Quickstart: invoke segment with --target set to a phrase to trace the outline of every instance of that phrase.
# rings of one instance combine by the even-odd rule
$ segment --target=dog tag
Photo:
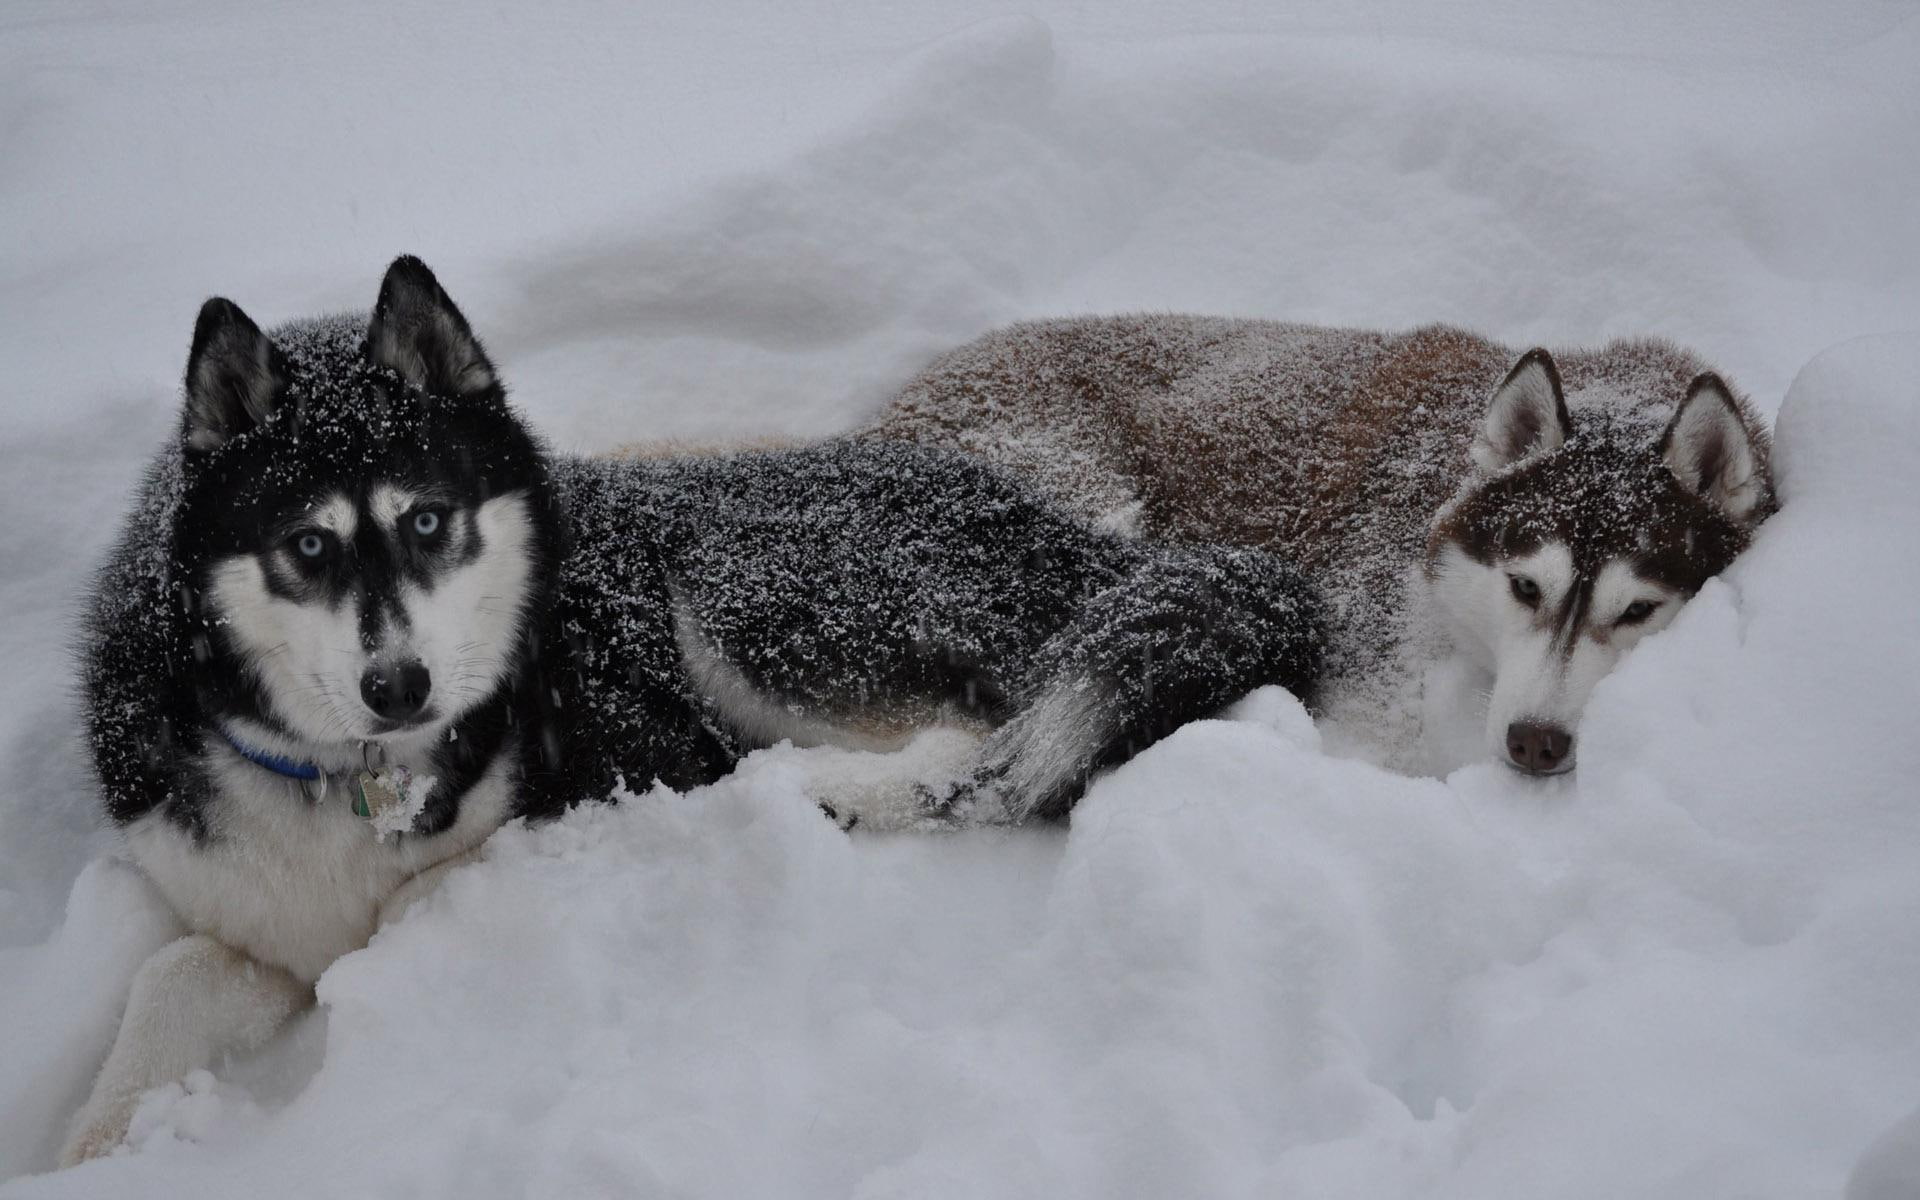
[[[405,769],[397,767],[384,767],[377,771],[362,771],[356,777],[356,789],[352,810],[358,816],[383,824],[382,818],[392,811],[405,806],[407,779]]]
[[[384,841],[387,835],[410,832],[438,781],[435,776],[417,776],[405,765],[392,765],[373,771],[363,771],[356,776],[352,812],[370,822],[378,840]]]

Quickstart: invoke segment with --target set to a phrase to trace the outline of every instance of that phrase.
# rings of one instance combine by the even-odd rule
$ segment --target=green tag
[[[393,765],[358,773],[354,781],[351,807],[354,814],[368,821],[380,841],[389,835],[409,833],[438,781],[436,777],[415,774],[406,765]]]
[[[406,801],[406,778],[399,768],[383,768],[375,772],[360,772],[356,778],[356,786],[352,809],[355,815],[377,822],[383,815],[404,805]]]

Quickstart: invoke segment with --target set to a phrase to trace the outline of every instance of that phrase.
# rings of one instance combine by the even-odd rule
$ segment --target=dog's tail
[[[1324,612],[1318,594],[1298,570],[1272,554],[1247,548],[1163,545],[1145,548],[1141,562],[1124,580],[1087,600],[1073,621],[1046,643],[1026,677],[1016,715],[987,739],[978,783],[998,793],[1011,820],[1059,818],[1073,806],[1094,772],[1123,762],[1186,722],[1208,716],[1257,686],[1279,684],[1309,703],[1320,671],[1325,643]]]

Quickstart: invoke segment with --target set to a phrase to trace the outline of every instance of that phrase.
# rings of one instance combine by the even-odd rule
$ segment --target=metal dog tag
[[[406,805],[406,775],[404,768],[384,767],[377,771],[362,771],[355,777],[356,791],[351,810],[358,816],[379,823],[384,815]]]
[[[410,833],[438,781],[435,776],[417,775],[404,765],[392,765],[373,770],[364,770],[355,777],[352,811],[369,822],[378,840],[384,841],[388,835]]]

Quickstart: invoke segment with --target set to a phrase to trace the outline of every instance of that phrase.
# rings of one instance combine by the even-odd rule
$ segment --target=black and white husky
[[[108,813],[185,930],[138,971],[120,1033],[64,1150],[67,1162],[103,1153],[123,1138],[138,1094],[234,1049],[258,1044],[310,997],[314,979],[512,817],[549,816],[626,784],[692,786],[721,776],[748,750],[780,739],[879,748],[949,716],[990,727],[962,783],[932,801],[1012,819],[1063,814],[1095,772],[1262,683],[1310,692],[1323,641],[1317,602],[1293,569],[1257,550],[1129,543],[1063,515],[1012,476],[958,454],[908,445],[832,444],[811,449],[668,461],[561,460],[547,454],[508,405],[492,363],[426,266],[404,257],[389,269],[372,315],[298,322],[265,334],[229,301],[208,301],[194,329],[179,436],[162,452],[94,596],[84,663],[91,746]]]
[[[1436,746],[1428,731],[1451,726],[1493,758],[1530,774],[1560,774],[1575,766],[1577,723],[1594,686],[1632,645],[1666,625],[1706,580],[1728,566],[1774,506],[1767,433],[1743,398],[1693,353],[1658,339],[1619,340],[1594,350],[1518,352],[1462,330],[1439,326],[1398,333],[1195,316],[1153,314],[1039,321],[996,331],[939,359],[907,386],[866,436],[966,449],[1023,472],[1084,517],[1155,538],[1188,538],[1269,548],[1301,566],[1328,602],[1331,643],[1320,699],[1334,732],[1364,755],[1415,770],[1443,770],[1467,756],[1449,737]],[[1433,661],[1466,671],[1423,671]]]

